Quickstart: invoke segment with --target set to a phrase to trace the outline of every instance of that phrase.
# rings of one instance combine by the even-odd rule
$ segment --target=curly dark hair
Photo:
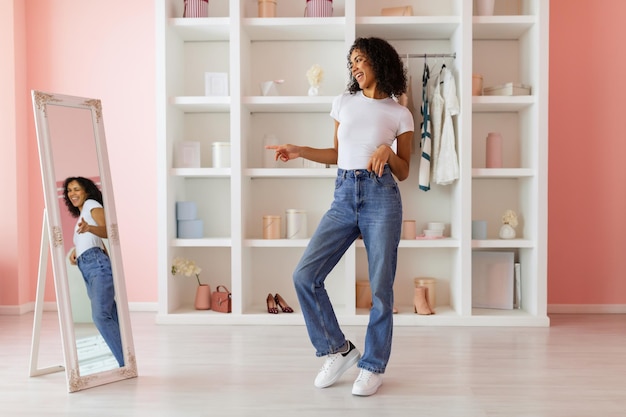
[[[64,188],[63,193],[64,201],[67,208],[71,215],[76,218],[80,216],[80,210],[72,204],[68,196],[68,185],[73,181],[78,182],[84,189],[89,199],[97,200],[103,206],[103,200],[102,193],[93,181],[89,179],[82,177],[69,177],[65,179],[63,187]]]
[[[355,40],[347,55],[350,80],[347,87],[348,90],[352,95],[361,90],[350,69],[350,58],[353,51],[357,50],[364,54],[370,61],[377,80],[377,90],[390,96],[400,97],[406,91],[407,79],[406,70],[400,57],[394,47],[384,40],[376,37],[371,37],[367,38],[359,38]]]

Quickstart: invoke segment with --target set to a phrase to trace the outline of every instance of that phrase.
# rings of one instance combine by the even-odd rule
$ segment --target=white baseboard
[[[547,308],[548,314],[626,314],[626,304],[549,304]],[[0,315],[20,315],[34,311],[34,301],[19,305],[7,306],[0,306]],[[158,311],[158,303],[154,302],[129,302],[129,310],[132,312],[154,312]],[[57,311],[56,302],[44,302],[44,311]]]
[[[549,304],[547,308],[548,314],[626,314],[626,304]]]
[[[28,302],[20,305],[2,306],[0,304],[0,316],[5,315],[20,315],[32,312],[35,310],[35,302]],[[134,312],[156,312],[158,309],[158,303],[144,302],[131,302],[129,305],[129,311]],[[52,302],[44,302],[43,311],[58,311],[56,302],[52,301]]]

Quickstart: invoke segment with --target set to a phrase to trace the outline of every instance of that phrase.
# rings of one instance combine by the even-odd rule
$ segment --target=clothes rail
[[[423,54],[399,54],[401,58],[451,58],[455,59],[456,57],[456,53],[425,53]]]

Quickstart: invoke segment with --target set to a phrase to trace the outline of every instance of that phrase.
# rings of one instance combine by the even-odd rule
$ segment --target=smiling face
[[[349,64],[352,75],[366,96],[372,97],[376,87],[376,77],[368,58],[364,53],[357,49],[351,52]]]
[[[85,190],[78,181],[71,181],[67,186],[67,195],[71,203],[81,211],[84,203],[89,197]]]

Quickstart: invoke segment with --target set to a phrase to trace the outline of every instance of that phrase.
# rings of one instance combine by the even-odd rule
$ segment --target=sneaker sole
[[[380,380],[379,383],[368,390],[360,391],[362,390],[355,389],[353,386],[352,394],[356,396],[370,396],[376,393],[379,388],[382,384],[382,380]]]
[[[334,384],[349,368],[353,366],[357,363],[361,356],[359,351],[355,347],[347,356],[347,360],[341,368],[337,372],[332,380],[330,380],[324,384],[313,384],[318,388],[325,388],[330,386]]]

